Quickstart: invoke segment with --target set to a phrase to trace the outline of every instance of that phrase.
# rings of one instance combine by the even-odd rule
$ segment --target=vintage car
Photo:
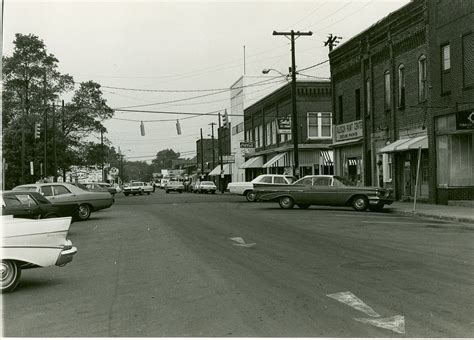
[[[171,191],[175,191],[179,193],[181,193],[184,191],[184,187],[183,182],[176,180],[171,180],[165,184],[165,192],[168,193]]]
[[[268,174],[263,175],[258,176],[250,182],[235,182],[229,183],[227,187],[228,191],[232,194],[242,195],[246,197],[247,201],[251,202],[255,202],[254,184],[259,183],[283,185],[291,184],[295,179],[294,177],[286,175]]]
[[[12,215],[19,218],[31,218],[33,219],[42,218],[65,217],[70,216],[74,220],[78,218],[79,205],[76,203],[63,203],[53,204],[39,192],[7,191],[2,193],[1,197],[2,211],[2,215]]]
[[[197,192],[200,193],[208,193],[215,194],[217,188],[214,182],[210,181],[201,181],[198,186],[197,188]]]
[[[358,211],[364,211],[368,208],[375,211],[382,210],[384,206],[393,203],[392,189],[388,189],[373,187],[362,187],[356,186],[346,179],[338,176],[326,175],[315,175],[313,176],[306,176],[290,185],[277,186],[260,183],[255,183],[254,188],[257,201],[278,201],[281,208],[287,209],[291,209],[295,204],[301,208],[305,209],[312,205],[345,206],[351,206]]]
[[[110,184],[109,183],[95,182],[83,182],[85,183],[81,183],[86,188],[80,187],[83,189],[90,191],[105,192],[103,191],[108,192],[112,195],[114,195],[117,193],[117,189]]]
[[[153,183],[145,182],[143,188],[143,193],[145,193],[149,195],[153,192],[154,192],[155,189]]]
[[[143,186],[144,188],[144,183],[142,182],[131,182],[129,183],[125,183],[123,187],[123,192],[125,196],[134,195],[134,196],[138,194],[139,195],[143,195],[144,191]]]
[[[1,292],[11,292],[18,286],[22,270],[26,269],[53,266],[63,266],[72,261],[73,257],[78,251],[67,238],[68,233],[71,221],[71,217],[67,217],[53,218],[45,220],[35,220],[19,218],[15,218],[12,216],[2,216],[2,249],[0,263],[0,272]]]
[[[90,216],[92,212],[108,208],[112,206],[114,202],[114,198],[107,192],[92,192],[84,190],[70,183],[37,183],[35,184],[27,184],[18,186],[12,189],[15,191],[30,191],[39,192],[54,204],[75,203],[79,205],[78,216],[78,220],[87,220]]]

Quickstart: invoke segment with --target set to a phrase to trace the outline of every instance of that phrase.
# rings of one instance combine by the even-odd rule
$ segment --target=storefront
[[[379,150],[379,154],[382,154],[383,183],[385,187],[390,187],[394,189],[395,199],[413,199],[416,191],[417,198],[427,200],[429,195],[429,165],[428,142],[428,135],[409,138],[403,138],[387,145]]]
[[[362,120],[358,120],[352,122],[336,125],[334,129],[334,142],[331,146],[334,150],[335,170],[335,174],[346,178],[360,186],[364,185],[363,143],[363,129]]]
[[[310,175],[329,174],[334,174],[334,169],[333,154],[332,150],[311,149],[303,150],[299,150],[298,157],[300,174],[299,178]],[[293,151],[288,151],[279,153],[266,155],[268,161],[262,165],[264,169],[266,169],[267,173],[276,174],[287,174],[291,176],[294,162]]]
[[[265,173],[263,167],[264,161],[264,157],[262,156],[255,156],[247,159],[240,167],[240,168],[245,170],[245,179],[246,181],[250,181],[259,175]]]
[[[447,204],[449,200],[474,200],[474,110],[468,110],[437,117],[435,119],[435,134],[437,167],[437,199],[438,203]]]

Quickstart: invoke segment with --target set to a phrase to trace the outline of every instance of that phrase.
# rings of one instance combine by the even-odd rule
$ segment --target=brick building
[[[254,147],[245,156],[246,161],[240,167],[245,170],[245,179],[250,180],[263,173],[291,173],[293,165],[293,144],[290,130],[284,128],[284,121],[290,122],[292,113],[291,98],[291,84],[288,83],[258,101],[244,110],[244,134],[246,142],[252,142]],[[297,81],[297,96],[298,151],[300,176],[313,174],[332,173],[333,166],[332,159],[332,151],[328,148],[332,141],[331,83],[327,81]]]
[[[377,185],[394,188],[397,199],[410,198],[415,195],[415,185],[420,147],[421,149],[419,180],[417,197],[427,200],[433,197],[432,187],[435,180],[430,175],[430,159],[428,149],[428,135],[430,98],[428,89],[431,82],[431,70],[427,67],[429,59],[428,30],[428,18],[425,0],[414,0],[381,20],[330,53],[331,74],[333,85],[333,100],[335,128],[333,145],[335,152],[336,174],[348,177],[362,185]]]
[[[202,175],[207,176],[214,168],[218,162],[218,140],[215,138],[204,138],[196,141],[196,163],[197,171],[198,175]]]
[[[434,181],[432,190],[435,194],[436,202],[444,204],[451,200],[474,200],[474,31],[474,1],[465,1],[439,0],[430,2],[428,7],[430,24],[429,29],[430,52],[432,81],[431,100],[432,105],[431,112],[432,119],[430,129],[430,157],[433,161],[433,175]]]

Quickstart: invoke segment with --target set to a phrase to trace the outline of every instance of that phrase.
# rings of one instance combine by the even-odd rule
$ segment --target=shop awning
[[[323,160],[323,165],[333,165],[333,151],[329,150],[323,150],[319,153],[321,153],[321,157]]]
[[[336,142],[328,146],[334,148],[343,146],[347,145],[354,144],[362,142],[363,138],[357,138],[359,139],[354,139],[342,141]]]
[[[257,157],[252,157],[243,163],[240,167],[241,169],[252,168],[262,168],[263,162],[263,156],[255,156]]]
[[[263,168],[276,167],[280,167],[289,166],[289,162],[287,160],[285,156],[287,156],[287,155],[286,151],[285,153],[280,153],[271,158],[271,159],[262,166]]]
[[[394,142],[386,146],[379,150],[379,153],[388,153],[401,152],[411,150],[415,150],[420,147],[423,149],[428,149],[428,136],[420,136],[412,138],[405,139],[401,139]]]
[[[209,174],[209,176],[217,176],[221,175],[221,168],[220,164],[214,168]],[[231,171],[230,164],[223,164],[223,170],[225,175],[230,175],[231,173]]]

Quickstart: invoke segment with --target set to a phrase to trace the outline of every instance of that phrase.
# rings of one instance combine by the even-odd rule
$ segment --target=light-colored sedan
[[[199,193],[208,193],[215,194],[217,188],[214,182],[210,181],[201,181],[197,189]]]
[[[232,194],[242,195],[246,197],[247,201],[251,202],[255,202],[254,184],[257,183],[281,185],[291,184],[295,179],[294,177],[286,175],[270,174],[264,174],[258,176],[250,182],[235,182],[229,183],[227,187],[228,191]]]
[[[54,204],[65,204],[76,203],[79,205],[78,218],[80,220],[87,220],[90,216],[92,212],[108,208],[112,206],[115,200],[109,192],[93,192],[84,190],[70,183],[36,183],[34,184],[27,184],[18,186],[12,189],[14,190],[23,191],[35,191],[40,193]]]
[[[77,252],[76,248],[72,246],[72,242],[67,237],[71,222],[71,217],[66,217],[36,220],[19,218],[13,218],[13,216],[2,216],[1,220],[2,228],[1,256],[0,263],[0,283],[2,292],[11,292],[17,287],[20,280],[22,270],[26,269],[53,266],[63,266],[72,261],[73,257]]]

